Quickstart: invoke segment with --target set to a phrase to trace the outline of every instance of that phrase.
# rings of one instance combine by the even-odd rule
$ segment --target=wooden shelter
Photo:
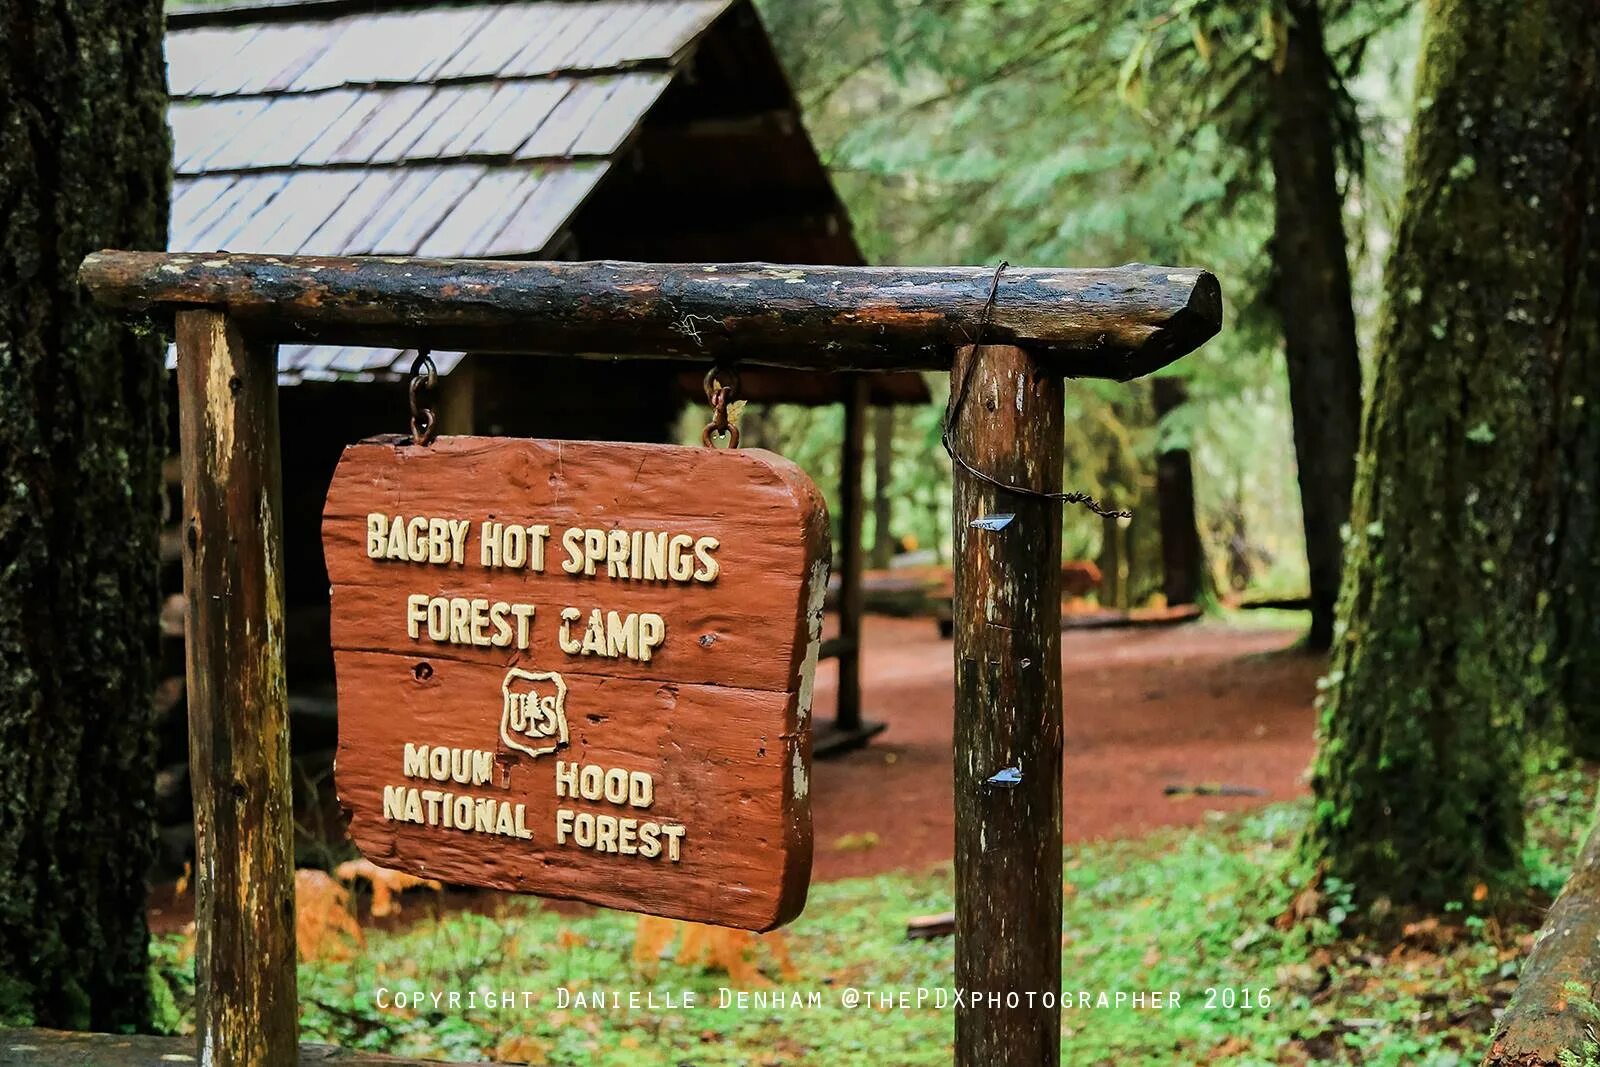
[[[533,258],[753,260],[849,265],[863,262],[843,209],[801,124],[796,102],[750,0],[482,0],[467,3],[378,5],[357,0],[302,0],[253,6],[209,5],[169,12],[167,46],[175,168],[170,248],[290,254]],[[327,736],[334,711],[327,637],[327,578],[317,529],[328,481],[344,443],[406,426],[405,376],[417,353],[411,348],[290,342],[277,347],[283,418],[289,675],[297,716],[316,725],[302,736]],[[669,441],[684,403],[703,405],[699,375],[674,362],[529,362],[515,355],[437,346],[442,431],[564,438]],[[875,731],[860,715],[859,676],[863,429],[868,405],[927,402],[927,387],[915,372],[832,378],[788,370],[750,368],[740,376],[744,400],[846,405],[839,528],[840,633],[824,650],[841,664],[837,718],[818,746],[857,744]],[[701,322],[687,315],[678,327],[692,341]],[[529,335],[528,349],[544,349],[546,339]]]

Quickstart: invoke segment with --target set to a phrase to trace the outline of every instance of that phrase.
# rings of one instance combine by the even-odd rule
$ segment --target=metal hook
[[[428,349],[420,349],[411,369],[411,377],[408,389],[413,443],[418,446],[428,446],[437,435],[437,422],[435,413],[431,407],[424,406],[419,399],[419,392],[426,390],[431,394],[437,385],[437,368]]]
[[[739,448],[740,435],[738,427],[729,422],[728,407],[734,401],[740,382],[738,371],[730,367],[714,366],[704,377],[704,389],[712,410],[712,419],[702,431],[702,444],[706,447],[716,447],[712,442],[719,437],[726,439],[726,448]]]

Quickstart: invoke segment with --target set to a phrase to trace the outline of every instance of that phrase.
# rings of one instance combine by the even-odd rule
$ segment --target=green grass
[[[915,875],[895,875],[815,886],[805,913],[785,933],[800,978],[766,990],[820,996],[820,1007],[740,1010],[717,1006],[727,976],[662,961],[652,979],[636,974],[631,959],[636,919],[614,912],[564,917],[532,900],[514,902],[494,918],[461,913],[423,919],[396,933],[371,932],[353,959],[299,968],[304,1038],[411,1056],[466,1060],[501,1057],[548,1064],[655,1065],[813,1064],[900,1067],[949,1063],[954,1018],[948,1009],[842,1007],[843,992],[951,987],[952,941],[906,941],[905,920],[952,906],[949,867]],[[1306,809],[1296,803],[1210,821],[1204,828],[1070,848],[1064,868],[1064,987],[1071,992],[1178,991],[1177,1008],[1069,1007],[1063,1013],[1064,1062],[1071,1065],[1276,1064],[1456,1065],[1477,1063],[1492,1023],[1491,1008],[1504,1004],[1532,930],[1466,916],[1464,908],[1418,928],[1393,952],[1340,939],[1325,921],[1276,926],[1297,890],[1284,877]],[[1589,820],[1593,782],[1584,774],[1541,775],[1530,805],[1529,868],[1544,891],[1557,889]],[[518,990],[512,1007],[380,1009],[373,1001],[375,990]],[[559,987],[580,991],[654,991],[659,998],[697,993],[698,1007],[588,1010],[558,1005]],[[156,965],[174,991],[174,1011],[184,1012],[193,990],[174,938],[157,944]],[[421,913],[429,907],[427,894],[411,893],[405,907]],[[1324,887],[1336,915],[1338,887]]]

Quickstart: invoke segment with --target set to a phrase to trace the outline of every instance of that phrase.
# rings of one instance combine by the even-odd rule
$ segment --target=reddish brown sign
[[[761,450],[458,437],[419,447],[396,437],[347,447],[326,500],[323,535],[332,592],[332,635],[339,697],[338,791],[358,847],[379,865],[452,882],[582,900],[609,907],[758,930],[779,926],[802,910],[810,873],[810,702],[828,560],[827,517],[816,487],[793,463]]]

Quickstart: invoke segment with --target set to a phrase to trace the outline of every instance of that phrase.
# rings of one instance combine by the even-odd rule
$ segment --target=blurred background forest
[[[1196,516],[1214,591],[1264,597],[1303,597],[1307,578],[1281,320],[1274,299],[1270,76],[1281,61],[1286,32],[1276,3],[1032,2],[769,0],[759,5],[870,263],[923,264],[948,262],[1089,265],[1133,261],[1202,264],[1227,280],[1228,324],[1222,335],[1166,373],[1182,380],[1184,401],[1158,415],[1153,383],[1076,382],[1068,392],[1065,484],[1136,515],[1117,526],[1082,508],[1066,510],[1064,556],[1098,560],[1107,575],[1124,574],[1124,600],[1137,604],[1160,590],[1162,574],[1154,498],[1156,457],[1164,449],[1188,449],[1194,466]],[[1415,6],[1393,0],[1326,5],[1326,46],[1338,76],[1338,152],[1357,324],[1363,353],[1376,319],[1381,271],[1401,190],[1401,148],[1409,119],[1419,20]],[[949,460],[938,444],[945,376],[928,376],[937,404],[878,417],[895,419],[889,532],[948,558]],[[843,420],[839,408],[773,407],[745,413],[747,439],[795,457],[832,493]],[[1123,538],[1127,551],[1112,559],[1107,537]],[[868,509],[868,544],[878,538]]]

